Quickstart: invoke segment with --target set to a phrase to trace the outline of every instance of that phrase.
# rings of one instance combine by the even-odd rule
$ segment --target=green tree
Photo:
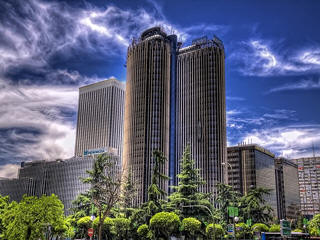
[[[308,228],[309,234],[313,236],[320,236],[320,230],[319,232],[320,226],[320,214],[316,214],[312,219],[313,220],[309,221]]]
[[[182,158],[180,162],[180,172],[177,176],[179,180],[178,186],[171,187],[176,190],[176,191],[169,196],[169,201],[166,205],[166,209],[169,211],[174,211],[183,217],[195,217],[203,221],[208,221],[208,217],[210,214],[207,209],[202,206],[205,206],[212,211],[212,206],[209,200],[209,195],[205,194],[198,191],[199,186],[203,185],[205,182],[201,178],[199,173],[199,169],[196,169],[194,161],[191,156],[190,147],[188,144],[183,154]]]
[[[222,226],[223,225],[217,224],[216,223],[214,227],[213,224],[209,224],[206,228],[206,232],[208,239],[214,239],[221,238],[224,234],[225,232]]]
[[[87,234],[88,229],[92,227],[92,221],[90,216],[86,216],[81,218],[77,221],[78,232],[79,236],[78,237],[84,238],[88,235]]]
[[[241,195],[238,191],[233,190],[233,188],[232,186],[221,183],[219,183],[215,186],[217,186],[217,190],[218,194],[217,193],[216,204],[217,202],[219,206],[219,210],[223,219],[223,222],[227,223],[229,218],[228,213],[228,207],[231,206],[238,207]]]
[[[106,217],[104,220],[102,227],[102,236],[105,236],[106,239],[113,239],[115,233],[113,228],[114,224],[113,219],[109,217]],[[97,232],[99,229],[100,220],[98,216],[93,222],[93,227],[95,232]]]
[[[9,205],[7,214],[4,216],[3,221],[6,227],[4,234],[4,239],[13,240],[20,240],[43,239],[46,232],[51,227],[53,235],[57,233],[62,234],[60,229],[65,229],[64,207],[60,200],[54,195],[49,196],[42,196],[41,198],[24,196],[20,203],[16,203],[14,202]]]
[[[129,168],[127,176],[125,176],[125,180],[123,184],[120,201],[120,205],[122,209],[121,209],[127,219],[130,215],[131,215],[134,210],[132,207],[132,203],[134,198],[136,194],[136,189],[134,184],[132,180],[132,170],[130,169]]]
[[[159,212],[152,217],[150,221],[150,228],[154,234],[154,235],[156,239],[160,239],[162,238],[167,239],[174,233],[179,232],[180,222],[179,216],[172,212]]]
[[[114,170],[116,166],[116,162],[111,157],[106,154],[102,154],[97,157],[94,163],[93,169],[87,172],[90,176],[82,181],[82,182],[91,184],[91,187],[88,193],[91,198],[92,203],[96,206],[99,222],[98,227],[98,239],[102,240],[102,230],[104,221],[107,216],[109,216],[111,210],[114,206],[120,199],[121,181],[121,173],[117,174]]]
[[[5,225],[3,224],[3,220],[2,220],[5,216],[7,213],[8,208],[9,204],[9,197],[7,196],[4,197],[0,195],[0,240],[2,237],[3,232],[4,234],[5,229]]]
[[[256,188],[250,190],[247,195],[243,196],[240,200],[240,209],[244,218],[247,219],[251,218],[253,223],[265,222],[267,223],[272,221],[272,214],[273,210],[270,205],[267,204],[267,202],[264,197],[265,195],[269,195],[271,191],[270,189],[260,188]]]
[[[187,239],[191,239],[199,235],[201,230],[201,223],[198,219],[190,217],[191,218],[184,218],[182,221],[181,225],[181,229],[182,233],[186,235],[187,237]]]
[[[149,229],[148,225],[146,224],[144,224],[138,227],[140,228],[137,229],[137,233],[139,237],[139,239],[145,240],[150,239],[152,239],[152,233]]]
[[[113,229],[115,236],[115,238],[113,239],[120,240],[129,239],[130,237],[130,220],[126,218],[114,218],[113,221]]]

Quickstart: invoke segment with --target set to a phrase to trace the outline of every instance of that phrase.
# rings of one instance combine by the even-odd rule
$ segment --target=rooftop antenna
[[[313,156],[313,158],[315,158],[315,154],[314,143],[312,142]]]

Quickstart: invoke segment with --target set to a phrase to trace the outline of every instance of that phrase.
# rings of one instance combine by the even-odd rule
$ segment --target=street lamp
[[[228,162],[222,162],[221,164],[224,166],[226,166],[227,163],[229,167],[230,165],[231,170],[231,174],[233,175],[231,175],[232,179],[232,186],[234,189],[234,181],[233,170],[232,165]]]

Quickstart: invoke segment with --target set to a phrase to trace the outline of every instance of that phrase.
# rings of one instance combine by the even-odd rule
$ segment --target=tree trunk
[[[98,240],[102,240],[102,230],[103,220],[101,214],[101,210],[99,213],[99,225],[98,232],[99,230],[98,236]]]

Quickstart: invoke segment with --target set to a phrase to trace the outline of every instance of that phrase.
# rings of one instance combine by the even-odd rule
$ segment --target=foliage
[[[249,226],[242,222],[243,223],[240,223],[236,224],[236,238],[239,239],[248,239],[248,238],[250,239],[252,234],[251,230]]]
[[[113,220],[113,231],[115,235],[114,239],[120,240],[125,239],[129,239],[130,225],[130,220],[126,218],[116,218],[114,219]]]
[[[147,224],[144,224],[140,226],[139,227],[137,230],[138,235],[140,239],[144,240],[151,239],[152,236],[150,235],[152,235]]]
[[[210,239],[221,238],[224,234],[225,231],[224,231],[223,227],[219,224],[209,224],[206,228],[206,234],[209,240]]]
[[[308,228],[308,232],[309,230],[310,235],[315,236],[320,236],[320,230],[319,232],[320,226],[320,214],[316,214],[312,219],[313,220],[309,221]]]
[[[151,218],[150,223],[150,228],[153,232],[155,236],[157,239],[162,237],[167,238],[172,234],[179,231],[180,223],[180,221],[179,216],[172,212],[161,212],[156,214]]]
[[[182,220],[181,227],[181,231],[189,237],[195,237],[200,232],[201,228],[201,223],[198,219],[190,217],[191,218],[186,218]]]
[[[298,232],[303,233],[303,230],[298,228],[296,229],[295,229],[291,232]]]
[[[78,233],[77,235],[82,238],[86,237],[87,236],[87,232],[88,228],[90,228],[92,225],[92,221],[90,216],[86,216],[81,218],[76,222]]]
[[[267,232],[269,231],[269,227],[265,224],[261,223],[258,223],[254,224],[251,228],[251,230],[254,232]]]
[[[209,196],[198,191],[200,185],[204,184],[204,182],[201,178],[199,173],[199,169],[195,169],[195,163],[191,156],[190,147],[188,144],[183,154],[182,158],[180,162],[180,172],[177,176],[179,180],[178,186],[171,187],[176,190],[176,191],[169,196],[169,201],[165,208],[169,211],[174,211],[182,217],[195,217],[203,221],[208,221],[211,219],[210,214],[206,208],[212,211],[212,206],[209,200]]]
[[[125,182],[123,183],[122,192],[120,198],[120,204],[122,212],[124,212],[125,216],[125,217],[129,217],[130,213],[134,210],[130,207],[132,206],[132,202],[136,194],[136,189],[134,184],[132,181],[132,170],[130,169],[128,170],[128,174],[129,175],[125,176]]]
[[[97,158],[94,163],[93,169],[87,172],[90,176],[82,181],[82,182],[91,184],[91,188],[89,190],[88,195],[91,196],[91,200],[97,209],[97,213],[99,221],[98,226],[98,239],[101,240],[102,238],[102,230],[105,218],[109,215],[112,208],[120,200],[121,178],[121,174],[117,174],[114,170],[116,168],[116,164],[115,160],[112,160],[111,157],[105,154],[100,154]]]
[[[3,238],[8,240],[43,239],[46,231],[50,228],[52,228],[51,235],[62,234],[68,229],[64,216],[63,205],[59,199],[55,195],[47,196],[43,195],[41,198],[24,196],[20,203],[13,202],[9,205],[5,214],[2,219],[4,224],[6,228],[3,234]]]
[[[9,205],[9,198],[8,196],[2,197],[0,194],[0,240],[2,236],[2,234],[3,234],[5,230],[5,226],[3,225],[2,220],[6,213],[7,209]]]
[[[101,231],[103,232],[101,233],[103,236],[107,236],[108,239],[112,239],[113,235],[114,236],[113,228],[114,222],[113,224],[113,219],[109,217],[106,217],[104,220]],[[98,216],[93,222],[93,227],[95,231],[99,230],[99,226],[100,220]]]
[[[229,206],[233,206],[237,207],[239,203],[240,197],[240,193],[236,191],[234,191],[232,186],[221,183],[218,183],[216,187],[217,187],[218,194],[216,200],[216,201],[219,205],[219,210],[221,213],[221,214],[223,221],[227,223],[229,218],[228,213],[228,208]]]
[[[269,232],[280,232],[280,225],[278,224],[274,224],[272,225],[271,225],[270,229],[269,227]]]
[[[243,219],[247,219],[251,218],[253,223],[265,222],[267,223],[271,221],[272,221],[272,208],[269,206],[264,198],[265,195],[269,195],[271,190],[270,189],[260,188],[254,188],[256,189],[251,189],[247,194],[240,199],[240,207],[242,215],[245,218]]]

